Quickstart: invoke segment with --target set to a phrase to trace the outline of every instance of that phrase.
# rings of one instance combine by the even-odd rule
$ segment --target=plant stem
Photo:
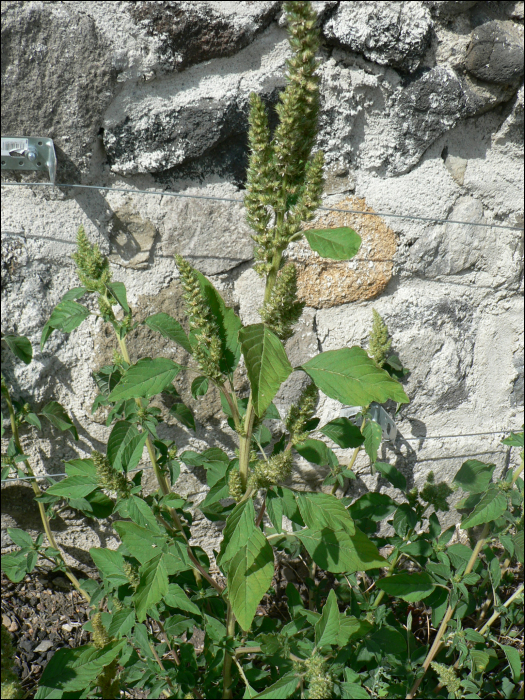
[[[411,700],[417,691],[431,663],[441,647],[441,640],[447,628],[448,624],[455,610],[455,606],[449,605],[432,646],[428,653],[423,665],[423,674],[417,679],[408,695],[406,696],[407,700]],[[490,524],[486,523],[479,539],[473,551],[463,575],[464,576],[471,572],[475,564],[480,551],[484,545],[490,530]]]
[[[396,553],[388,569],[387,576],[390,576],[393,572],[398,562],[402,555],[398,550],[394,550]],[[378,607],[385,594],[385,590],[380,590],[372,605],[373,610]]]
[[[85,590],[81,588],[81,584],[65,562],[61,551],[52,533],[49,519],[46,513],[45,505],[37,500],[37,502],[44,530],[48,539],[50,546],[60,552],[60,560],[65,568],[65,573],[78,592],[82,595],[89,604],[91,599]],[[14,410],[7,387],[3,393],[8,407],[13,438],[17,449],[21,454],[24,454],[20,441],[18,427]],[[31,484],[36,497],[43,495],[38,485],[36,479],[32,479]],[[23,462],[28,476],[35,476],[28,460],[24,458]]]
[[[500,615],[500,612],[496,611],[483,626],[480,630],[478,630],[480,634],[484,634]],[[523,582],[519,587],[514,593],[502,606],[506,608],[509,607],[512,602],[523,592],[524,588]]]
[[[232,658],[231,654],[227,651],[225,651],[223,670],[223,699],[228,700],[233,697],[231,688],[232,680],[231,676]],[[235,618],[230,604],[228,601],[227,608],[227,619],[226,623],[227,631],[227,636],[231,637],[235,637]]]
[[[244,419],[244,435],[241,435],[240,439],[239,454],[239,469],[241,477],[241,483],[244,490],[247,489],[249,463],[251,447],[251,439],[255,414],[252,401],[252,392],[250,394]]]
[[[353,467],[357,457],[362,448],[360,445],[359,447],[355,448],[354,452],[350,461],[346,469],[351,470]],[[331,492],[332,495],[335,495],[338,486],[337,482],[336,482]]]

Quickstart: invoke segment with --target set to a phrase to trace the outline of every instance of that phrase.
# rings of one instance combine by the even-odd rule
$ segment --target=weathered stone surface
[[[361,236],[362,242],[360,249],[356,256],[350,261],[335,261],[322,258],[310,247],[305,239],[291,245],[288,257],[296,263],[298,274],[298,297],[310,307],[317,308],[326,308],[343,304],[353,301],[360,301],[374,298],[383,292],[392,276],[393,260],[396,248],[395,234],[380,217],[346,213],[330,212],[323,214],[304,228],[335,228],[347,226],[353,229]],[[337,208],[369,212],[373,211],[362,198],[352,197],[343,200],[337,204]]]
[[[76,167],[88,164],[90,147],[101,125],[103,113],[112,96],[116,76],[108,56],[106,43],[97,30],[92,19],[85,14],[72,11],[66,3],[41,3],[10,2],[2,4],[2,134],[20,136],[32,135],[51,137],[55,142],[61,174],[74,175]]]
[[[328,20],[323,28],[324,35],[330,40],[335,41],[354,52],[363,54],[367,59],[383,65],[388,65],[405,72],[412,72],[418,68],[429,45],[432,20],[426,7],[421,2],[393,2],[381,3],[360,1],[340,3],[338,9]]]
[[[431,0],[423,3],[433,12],[439,15],[456,15],[467,11],[477,4],[477,0],[472,1],[470,0],[447,1]]]
[[[159,42],[157,50],[162,67],[166,70],[182,70],[191,65],[216,58],[230,56],[249,44],[258,33],[267,27],[274,17],[279,8],[280,2],[239,3],[235,2],[178,2],[164,1],[162,2],[140,2],[128,3],[128,10],[135,21],[144,28],[147,35],[156,38]]]
[[[493,20],[478,27],[473,31],[466,59],[466,67],[473,75],[482,80],[503,84],[514,81],[524,74],[524,42],[523,27],[512,22]]]
[[[151,252],[157,233],[155,226],[149,221],[143,219],[131,206],[127,205],[115,212],[109,224],[112,249],[113,253],[109,257],[110,261],[122,266],[137,269],[147,267]]]

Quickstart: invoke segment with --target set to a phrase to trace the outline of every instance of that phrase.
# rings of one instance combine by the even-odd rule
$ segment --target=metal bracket
[[[55,150],[52,139],[45,137],[1,137],[1,170],[34,171],[48,171],[50,181],[53,185],[55,181],[57,163]]]
[[[397,434],[397,428],[393,419],[379,403],[371,402],[369,409],[370,418],[376,422],[381,426],[383,439],[395,442]],[[340,416],[349,418],[355,424],[360,426],[363,419],[354,419],[362,411],[362,407],[358,406],[351,406],[349,407],[343,407],[340,412]]]

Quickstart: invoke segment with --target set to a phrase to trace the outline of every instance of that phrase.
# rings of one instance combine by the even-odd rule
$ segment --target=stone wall
[[[468,456],[497,463],[497,476],[510,466],[508,453],[494,432],[521,426],[523,399],[522,233],[507,227],[523,226],[523,2],[366,2],[315,2],[322,34],[320,146],[327,156],[325,207],[442,219],[438,222],[322,211],[319,220],[331,226],[351,225],[363,236],[363,248],[350,263],[327,262],[295,243],[291,255],[299,267],[300,292],[308,306],[287,350],[295,366],[320,351],[356,344],[366,347],[374,307],[382,314],[393,336],[393,348],[411,372],[405,387],[412,401],[397,417],[399,441],[382,445],[383,456],[404,471],[411,485],[422,485],[429,470],[448,481]],[[29,336],[36,356],[29,368],[3,355],[3,369],[16,394],[38,407],[55,398],[73,414],[80,440],[46,429],[44,436],[23,432],[22,442],[38,472],[62,473],[62,460],[102,448],[108,433],[102,412],[89,415],[96,389],[90,374],[111,358],[115,340],[93,316],[68,336],[54,331],[43,352],[38,349],[42,327],[65,290],[77,285],[71,256],[79,224],[110,258],[115,279],[126,283],[129,301],[140,318],[162,310],[184,319],[173,253],[181,253],[213,281],[246,322],[256,322],[262,284],[251,268],[253,244],[239,203],[122,192],[118,188],[242,199],[246,160],[248,94],[258,91],[272,111],[280,92],[288,49],[280,2],[2,2],[2,136],[47,136],[54,139],[58,160],[57,182],[115,187],[115,191],[37,187],[2,187],[2,332]],[[183,448],[218,444],[233,452],[233,435],[220,415],[218,398],[212,391],[196,405],[184,380],[178,386],[197,414],[196,435],[169,418],[160,431]],[[103,526],[92,534],[86,522],[65,511],[53,524],[73,563],[88,563],[86,547],[116,544]],[[20,483],[4,487],[2,545],[8,547],[7,525],[39,530],[30,488]],[[141,329],[129,341],[132,358],[147,355],[182,356],[175,345]],[[188,467],[179,481],[180,492],[198,501],[206,494],[204,474]],[[283,413],[301,388],[301,376],[294,376],[283,387],[276,402]],[[387,485],[369,474],[362,459],[363,477],[352,485],[354,495]],[[197,538],[209,550],[216,544],[217,530],[204,520],[197,524]],[[295,479],[318,483],[323,475],[299,459]],[[323,422],[338,416],[341,406],[324,398],[319,409]],[[46,181],[45,175],[2,173],[7,181]]]

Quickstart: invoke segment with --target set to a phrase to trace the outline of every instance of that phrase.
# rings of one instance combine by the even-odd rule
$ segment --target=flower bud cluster
[[[91,457],[95,465],[98,479],[100,487],[105,488],[111,491],[115,491],[120,497],[124,498],[129,495],[129,484],[124,474],[114,469],[107,458],[97,451],[93,451]]]
[[[379,313],[374,309],[372,309],[373,317],[373,325],[369,340],[369,354],[374,360],[379,368],[383,366],[392,342],[389,338],[388,328]]]
[[[297,277],[296,266],[292,263],[288,263],[282,269],[272,290],[270,298],[259,311],[261,318],[268,328],[275,333],[280,340],[284,342],[293,335],[292,327],[299,319],[305,306],[303,302],[297,301]]]
[[[100,612],[97,612],[93,617],[91,621],[93,629],[93,641],[96,648],[101,649],[111,642],[111,638],[103,625]]]
[[[319,395],[318,389],[314,383],[310,383],[303,391],[297,403],[291,406],[285,423],[287,429],[290,434],[290,439],[293,445],[300,442],[308,437],[309,432],[305,430],[305,425],[314,415]]]
[[[323,657],[319,653],[314,653],[311,657],[304,662],[306,668],[305,679],[308,683],[308,698],[324,699],[333,697],[333,681],[330,675],[327,671]]]
[[[286,450],[275,455],[273,455],[267,460],[260,460],[255,464],[253,472],[253,482],[256,488],[267,488],[272,485],[280,483],[287,480],[291,473],[293,464],[292,455],[290,450]]]
[[[446,482],[435,483],[435,478],[433,472],[429,472],[427,476],[426,482],[420,492],[421,499],[434,507],[435,511],[440,511],[447,512],[449,509],[447,498],[454,492]]]
[[[460,679],[456,675],[455,669],[451,666],[447,666],[443,664],[435,662],[431,662],[431,666],[438,676],[440,682],[454,698],[459,698],[462,696]]]
[[[134,567],[128,562],[124,562],[123,569],[126,576],[132,588],[136,589],[139,585],[140,581],[140,577],[138,573]]]
[[[245,491],[242,485],[241,473],[237,470],[231,470],[229,477],[229,496],[239,502],[243,496]]]
[[[108,259],[102,255],[97,244],[91,246],[82,225],[80,227],[77,234],[77,251],[72,255],[77,267],[77,274],[82,284],[90,291],[94,291],[104,295],[105,292],[105,285],[111,281],[111,274]]]
[[[190,330],[194,331],[194,335],[196,342],[194,349],[194,357],[202,374],[222,385],[224,381],[219,365],[222,354],[222,343],[217,325],[202,291],[199,279],[191,266],[180,255],[176,255],[175,260],[181,276],[181,282],[185,292],[184,297],[190,324]]]

